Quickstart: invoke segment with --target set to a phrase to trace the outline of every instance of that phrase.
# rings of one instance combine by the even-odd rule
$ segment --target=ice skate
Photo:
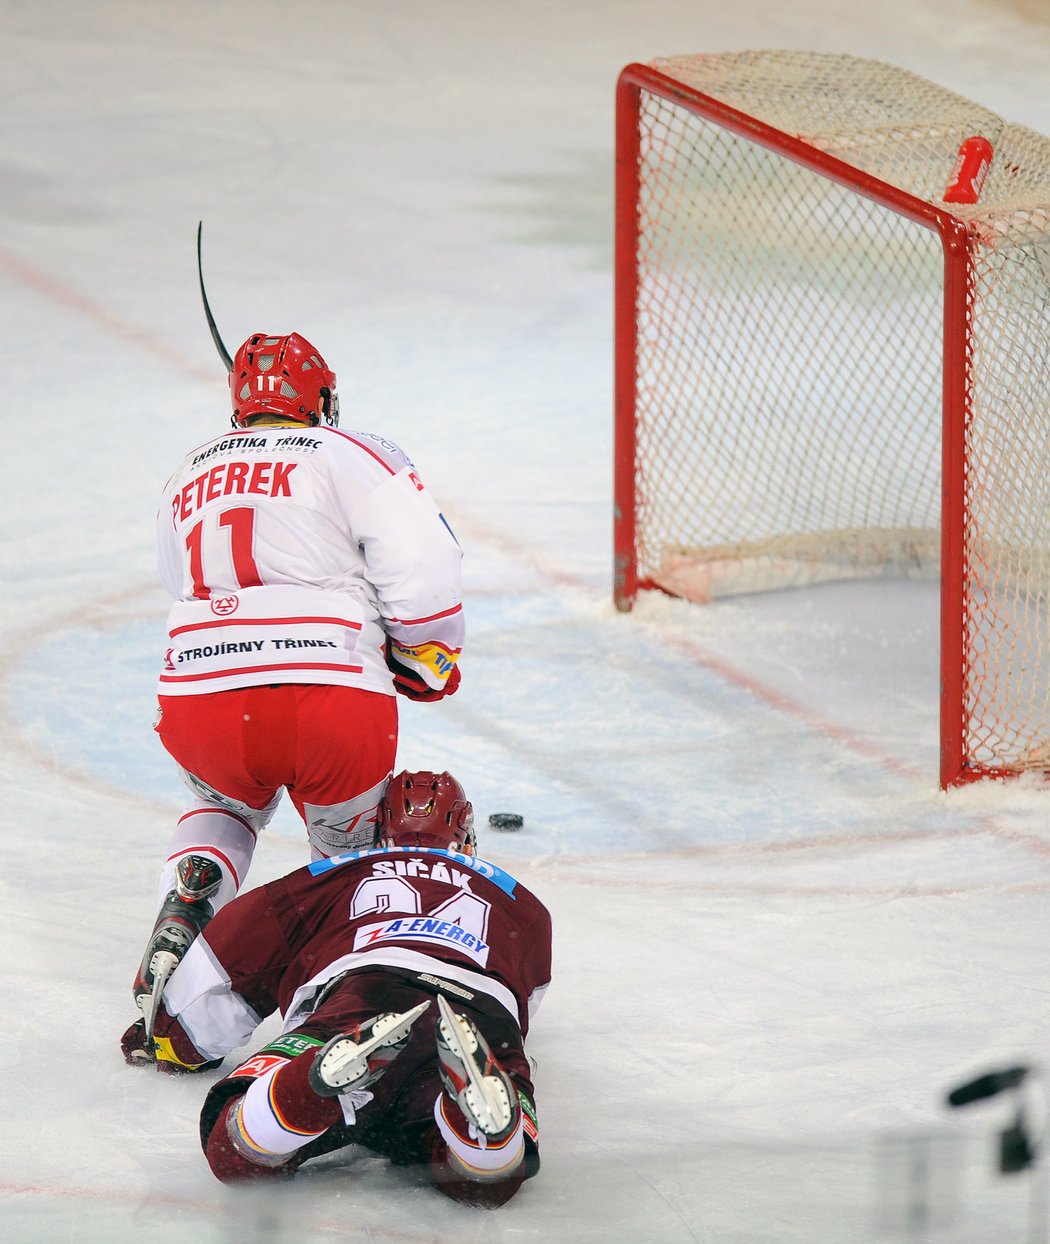
[[[179,861],[176,871],[176,886],[167,896],[160,911],[133,985],[133,995],[145,1018],[147,1037],[152,1034],[153,1025],[165,983],[192,943],[214,915],[214,910],[208,899],[217,891],[222,881],[220,866],[208,857],[189,855]]]
[[[440,1074],[446,1092],[457,1104],[467,1119],[489,1140],[498,1142],[506,1138],[519,1123],[520,1107],[516,1091],[485,1040],[472,1021],[454,1012],[443,996],[438,995],[438,1003],[441,1016],[436,1032]]]
[[[310,1085],[320,1096],[333,1096],[355,1089],[362,1089],[374,1084],[407,1044],[412,1025],[431,1006],[429,1000],[404,1013],[386,1013],[364,1023],[350,1031],[332,1038],[315,1056],[309,1075]]]

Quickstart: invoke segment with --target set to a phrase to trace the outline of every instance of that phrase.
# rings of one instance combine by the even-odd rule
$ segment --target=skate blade
[[[163,991],[169,978],[179,962],[179,957],[170,952],[160,951],[153,956],[150,966],[154,981],[151,993],[140,996],[139,1001],[145,1020],[145,1035],[148,1040],[152,1040],[155,1021],[160,1005]]]
[[[496,1077],[485,1077],[474,1060],[480,1045],[468,1025],[456,1015],[443,996],[438,994],[438,1003],[442,1021],[441,1032],[450,1050],[462,1065],[469,1083],[461,1096],[459,1105],[466,1110],[479,1130],[487,1136],[495,1136],[507,1128],[511,1119],[511,1109],[504,1087]]]
[[[369,1072],[368,1058],[379,1049],[396,1044],[407,1036],[413,1024],[429,1008],[430,1004],[427,1000],[408,1011],[394,1016],[365,1042],[357,1044],[349,1040],[342,1046],[336,1046],[322,1061],[318,1071],[322,1080],[334,1088],[349,1087]]]

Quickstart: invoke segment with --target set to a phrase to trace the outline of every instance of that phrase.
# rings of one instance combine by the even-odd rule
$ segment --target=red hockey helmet
[[[277,335],[254,333],[237,351],[229,376],[233,413],[232,424],[242,428],[253,415],[272,414],[313,426],[319,422],[317,415],[318,402],[323,398],[322,419],[327,426],[338,426],[338,397],[336,391],[336,377],[313,346],[299,334]]]
[[[374,846],[435,847],[470,855],[474,854],[475,842],[473,809],[460,783],[450,773],[414,772],[405,771],[392,778],[380,803],[374,842]]]

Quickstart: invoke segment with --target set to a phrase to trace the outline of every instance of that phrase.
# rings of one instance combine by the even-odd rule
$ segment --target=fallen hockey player
[[[551,926],[548,911],[534,895],[499,867],[476,857],[472,809],[458,781],[447,773],[402,773],[392,779],[380,807],[373,848],[319,861],[230,901],[195,940],[166,984],[151,1041],[141,1018],[125,1032],[121,1047],[128,1062],[175,1074],[209,1070],[247,1040],[266,1017],[279,1010],[284,1021],[281,1035],[212,1086],[202,1107],[201,1139],[210,1168],[224,1182],[287,1178],[306,1160],[346,1145],[358,1144],[401,1165],[427,1163],[435,1186],[455,1201],[493,1209],[509,1200],[539,1167],[532,1073],[523,1046],[530,1020],[550,980]]]

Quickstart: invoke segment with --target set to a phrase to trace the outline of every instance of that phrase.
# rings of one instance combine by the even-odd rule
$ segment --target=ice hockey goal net
[[[617,145],[615,599],[628,610],[640,588],[656,588],[702,602],[726,594],[882,575],[941,577],[941,785],[1050,765],[1050,140],[897,67],[846,56],[785,51],[671,57],[625,68],[618,84]],[[980,197],[972,206],[943,200],[961,144],[979,134],[995,152]]]

